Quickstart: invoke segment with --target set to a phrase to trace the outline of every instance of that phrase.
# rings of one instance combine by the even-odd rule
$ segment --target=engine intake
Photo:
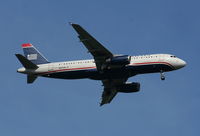
[[[115,56],[106,60],[107,63],[113,65],[125,65],[130,64],[131,56],[125,55],[121,55],[119,56]]]
[[[133,83],[128,83],[118,86],[117,89],[118,92],[127,93],[137,92],[140,91],[140,83],[132,82]]]

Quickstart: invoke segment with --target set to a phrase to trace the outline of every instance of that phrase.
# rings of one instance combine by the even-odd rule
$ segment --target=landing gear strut
[[[160,72],[161,76],[161,80],[165,80],[165,76],[162,70]]]

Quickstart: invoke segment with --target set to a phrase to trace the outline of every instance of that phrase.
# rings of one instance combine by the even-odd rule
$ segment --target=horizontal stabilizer
[[[22,55],[20,54],[15,54],[18,59],[21,63],[26,69],[37,69],[38,67],[38,66],[30,61]]]
[[[27,75],[27,82],[28,84],[32,83],[36,80],[37,76],[33,75]]]

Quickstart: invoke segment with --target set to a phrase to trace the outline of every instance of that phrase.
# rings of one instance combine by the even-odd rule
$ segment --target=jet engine
[[[129,93],[136,92],[140,91],[140,83],[133,82],[131,83],[126,83],[117,87],[117,91],[120,92],[125,93]]]
[[[118,55],[120,56],[115,56],[111,58],[109,58],[105,61],[109,64],[112,65],[125,65],[130,64],[131,56],[125,55]]]

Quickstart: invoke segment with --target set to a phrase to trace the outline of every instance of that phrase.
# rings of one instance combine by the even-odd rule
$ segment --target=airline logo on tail
[[[37,60],[37,54],[28,54],[27,57],[28,60]]]

